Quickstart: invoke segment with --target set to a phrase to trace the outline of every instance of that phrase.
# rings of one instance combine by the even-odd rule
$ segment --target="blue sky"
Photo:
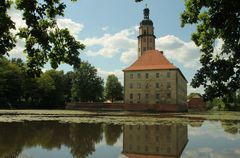
[[[154,24],[156,39],[156,49],[164,51],[165,56],[175,65],[179,67],[189,82],[190,82],[195,72],[200,66],[198,60],[200,56],[200,51],[191,40],[191,35],[195,30],[195,26],[188,25],[183,28],[180,27],[180,15],[184,10],[184,0],[144,0],[143,2],[137,3],[132,0],[79,0],[76,2],[65,1],[67,5],[64,17],[58,17],[58,25],[63,28],[67,27],[76,38],[86,45],[86,49],[82,51],[80,56],[82,60],[88,61],[98,69],[98,74],[106,80],[107,74],[115,73],[123,83],[123,76],[122,69],[123,69],[129,66],[136,60],[137,54],[137,43],[138,27],[140,22],[143,18],[143,10],[146,4],[150,10],[150,18]],[[21,20],[21,13],[13,9],[10,13],[12,17],[17,23],[18,27],[24,26],[24,21]],[[21,40],[12,52],[12,56],[17,57],[25,57],[21,54],[19,54],[23,48],[23,43]],[[66,72],[73,69],[69,66],[64,64],[58,67]],[[189,86],[188,88],[188,92],[197,91]],[[49,65],[47,64],[44,69],[50,69]]]

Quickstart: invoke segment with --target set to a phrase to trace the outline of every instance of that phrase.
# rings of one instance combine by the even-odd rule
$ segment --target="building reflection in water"
[[[188,141],[188,138],[187,125],[173,124],[175,125],[124,125],[123,130],[123,149],[122,154],[123,154],[129,158],[179,158],[186,145]]]

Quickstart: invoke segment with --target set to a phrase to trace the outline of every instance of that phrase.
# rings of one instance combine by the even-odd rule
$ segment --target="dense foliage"
[[[49,61],[53,69],[58,68],[58,64],[65,63],[78,67],[80,63],[79,54],[80,54],[79,50],[84,49],[84,45],[75,39],[70,33],[68,29],[60,29],[57,24],[55,17],[64,16],[64,10],[66,7],[65,3],[60,0],[45,0],[41,1],[33,0],[16,0],[15,2],[16,8],[22,12],[23,19],[26,23],[26,27],[20,28],[17,36],[25,40],[25,47],[24,51],[27,55],[27,65],[26,69],[29,74],[33,76],[40,76],[41,70],[45,64]],[[12,2],[8,0],[0,1],[0,18],[1,22],[0,27],[0,55],[8,54],[8,53],[15,45],[15,36],[11,33],[11,29],[15,29],[15,24],[9,16],[7,10],[11,7]]]
[[[122,100],[123,98],[123,87],[120,82],[119,82],[117,77],[113,74],[111,76],[110,74],[107,78],[105,90],[106,95],[106,99],[110,99],[113,103],[114,100]]]
[[[87,62],[82,62],[79,68],[74,69],[73,83],[71,91],[72,93],[72,100],[75,101],[87,102],[92,101],[92,102],[101,101],[103,98],[103,92],[104,88],[103,83],[103,79],[97,76],[97,69]]]
[[[9,62],[6,58],[0,57],[0,103],[8,104],[8,101],[11,101],[12,104],[17,103],[21,95],[22,88],[23,74],[21,70],[16,64],[12,63]]]
[[[63,71],[49,70],[41,74],[40,77],[31,78],[28,74],[26,68],[26,64],[20,59],[15,59],[9,60],[4,57],[0,57],[0,102],[1,108],[10,108],[14,107],[19,108],[54,108],[64,106],[65,102],[78,101],[99,101],[103,99],[103,80],[97,76],[95,68],[86,62],[82,62],[81,66],[73,72],[69,72],[65,74]],[[71,100],[72,97],[75,100]]]
[[[14,47],[15,47],[15,38],[13,34],[12,34],[10,30],[13,29],[15,29],[15,25],[13,21],[12,21],[10,17],[7,13],[7,12],[10,7],[12,3],[10,0],[1,0],[0,3],[0,55],[8,54],[9,51]]]
[[[204,99],[211,100],[217,97],[228,98],[227,100],[231,99],[236,90],[240,88],[240,17],[240,1],[232,0],[202,0],[198,1],[194,0],[185,0],[185,11],[181,14],[182,26],[184,26],[187,24],[197,24],[197,31],[192,34],[192,39],[195,43],[195,44],[201,48],[201,57],[200,61],[203,66],[197,72],[192,81],[191,85],[196,88],[203,85],[205,89]],[[223,44],[222,48],[220,52],[215,52],[214,48],[216,43],[216,42],[219,39],[223,40]]]

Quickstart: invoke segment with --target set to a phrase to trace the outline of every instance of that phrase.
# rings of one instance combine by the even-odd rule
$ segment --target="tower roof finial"
[[[147,8],[147,4],[146,3],[146,8],[144,10],[144,19],[149,19],[149,14],[150,10]]]

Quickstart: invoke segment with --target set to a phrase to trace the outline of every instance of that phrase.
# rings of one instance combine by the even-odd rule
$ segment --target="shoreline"
[[[196,122],[211,121],[235,121],[240,122],[240,112],[201,112],[179,113],[157,113],[135,112],[131,112],[127,111],[121,112],[102,112],[104,111],[98,112],[89,111],[73,110],[0,110],[0,122],[14,122],[37,121],[57,121],[61,123],[90,123],[125,124],[167,124],[172,123],[183,124],[187,124]]]

